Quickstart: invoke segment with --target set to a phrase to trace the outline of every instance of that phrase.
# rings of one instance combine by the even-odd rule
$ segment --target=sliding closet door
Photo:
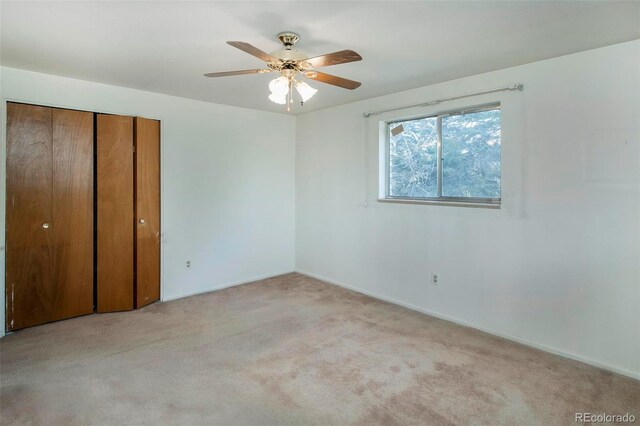
[[[53,308],[55,318],[59,319],[88,314],[93,312],[93,260],[93,239],[94,235],[93,228],[93,147],[94,136],[93,113],[58,109],[52,109],[53,129],[53,206],[52,223],[49,229],[55,245],[52,254],[52,277],[57,290]]]
[[[135,186],[136,208],[136,274],[135,307],[138,308],[159,300],[160,296],[160,121],[135,117]]]
[[[52,309],[55,299],[55,289],[52,283],[52,270],[51,263],[52,239],[50,229],[52,218],[52,112],[49,108],[7,103],[7,170],[6,227],[6,324],[9,331],[47,322],[52,320]]]
[[[28,105],[7,103],[7,228],[6,281],[7,331],[90,313],[93,308],[92,243],[93,187],[93,117],[91,113],[61,110]]]
[[[133,174],[134,170],[133,151],[133,117],[97,114],[97,138],[96,142],[97,154],[97,312],[104,312],[128,310],[133,309],[134,253],[134,187]]]

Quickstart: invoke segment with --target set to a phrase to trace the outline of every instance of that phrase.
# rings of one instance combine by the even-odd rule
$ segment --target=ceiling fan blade
[[[261,59],[266,62],[276,62],[277,59],[265,52],[248,43],[237,41],[227,41],[227,45],[228,44],[254,56]]]
[[[328,66],[346,63],[358,61],[362,60],[362,58],[359,54],[352,50],[343,50],[341,51],[335,52],[310,58],[309,58],[304,61],[311,64],[315,68],[323,67]]]
[[[361,86],[360,82],[355,81],[316,71],[313,72],[307,77],[320,82],[332,85],[351,90],[355,89]],[[315,76],[312,74],[315,73]]]
[[[249,69],[247,70],[229,71],[225,72],[221,72],[209,73],[203,75],[206,77],[220,77],[237,75],[265,73],[273,71],[269,69]]]

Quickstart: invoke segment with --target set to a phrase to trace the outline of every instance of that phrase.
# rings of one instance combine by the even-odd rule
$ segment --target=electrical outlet
[[[192,261],[188,260],[186,262],[186,269],[190,269],[191,267],[191,262]]]
[[[432,273],[431,276],[431,283],[434,285],[438,285],[439,283],[439,278],[437,273]]]

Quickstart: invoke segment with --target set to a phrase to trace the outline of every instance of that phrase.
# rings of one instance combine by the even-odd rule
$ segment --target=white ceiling
[[[198,2],[182,1],[160,2],[12,2],[2,1],[1,6],[1,65],[226,104],[283,113],[282,107],[267,100],[267,84],[274,74],[248,75],[211,79],[203,77],[202,73],[261,67],[262,61],[225,44],[227,40],[246,41],[268,52],[278,49],[277,33],[288,29],[302,35],[297,47],[312,56],[344,49],[353,49],[362,55],[364,61],[324,68],[323,71],[363,82],[361,88],[351,91],[311,82],[320,92],[303,107],[296,106],[293,113],[300,113],[530,62],[640,38],[640,2],[532,1],[489,1],[335,2],[313,1],[263,2]]]

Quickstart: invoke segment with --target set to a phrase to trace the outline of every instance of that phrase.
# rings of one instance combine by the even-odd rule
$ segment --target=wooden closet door
[[[10,331],[54,320],[52,313],[56,297],[52,274],[51,252],[52,248],[52,133],[52,110],[48,108],[19,104],[7,103],[7,169],[6,228],[6,329]]]
[[[12,330],[91,313],[93,306],[93,113],[8,103],[7,212],[7,329]]]
[[[54,246],[52,253],[52,276],[57,290],[53,307],[55,319],[61,319],[93,313],[93,265],[94,261],[93,254],[93,189],[94,185],[93,172],[93,145],[94,138],[93,113],[87,112],[57,109],[53,109],[53,186],[53,213],[52,226],[49,230],[53,236]]]
[[[134,277],[134,188],[133,175],[134,171],[133,150],[133,117],[97,114],[97,121],[97,255],[97,312],[108,312],[133,309]]]
[[[159,300],[160,296],[160,121],[135,117],[135,186],[136,208],[136,276],[135,307],[139,308]]]

